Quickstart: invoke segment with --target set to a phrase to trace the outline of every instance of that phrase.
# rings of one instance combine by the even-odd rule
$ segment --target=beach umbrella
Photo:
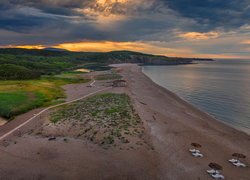
[[[211,162],[211,164],[210,162],[208,166],[213,169],[216,170],[222,170],[223,169],[221,165],[217,164],[218,163]]]
[[[245,158],[247,157],[243,154],[239,153],[233,153],[232,155],[233,157],[237,157],[237,159],[241,158]]]
[[[202,147],[200,144],[196,143],[191,143],[191,147],[192,146],[196,148],[198,148]]]

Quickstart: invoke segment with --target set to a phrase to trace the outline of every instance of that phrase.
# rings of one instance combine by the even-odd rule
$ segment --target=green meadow
[[[65,73],[60,75],[50,76],[42,76],[41,78],[33,80],[16,80],[0,81],[0,116],[10,120],[15,116],[28,111],[35,108],[55,104],[62,102],[65,97],[65,93],[61,86],[68,84],[80,83],[84,83],[89,81],[88,79],[84,79],[80,77],[80,73]]]

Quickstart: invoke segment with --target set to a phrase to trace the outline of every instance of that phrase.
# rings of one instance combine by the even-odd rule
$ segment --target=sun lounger
[[[231,160],[227,160],[232,163],[236,163],[240,161],[236,159],[229,159]]]
[[[194,153],[198,152],[196,153],[200,153],[200,151],[195,149],[189,149],[190,152]]]
[[[211,176],[215,179],[225,179],[225,177],[223,175],[219,174],[211,174]]]
[[[238,161],[239,162],[233,163],[234,166],[239,167],[246,167],[246,165],[245,164]]]
[[[212,174],[219,174],[219,171],[212,169],[208,170],[207,169],[207,173]]]
[[[203,157],[203,154],[199,153],[195,152],[197,153],[193,153],[191,154],[195,157]]]

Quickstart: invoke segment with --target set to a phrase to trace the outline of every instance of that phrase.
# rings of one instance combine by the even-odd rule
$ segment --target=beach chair
[[[219,174],[219,171],[212,169],[206,171],[208,172],[206,173],[211,174]]]
[[[240,161],[236,159],[229,159],[231,160],[227,160],[232,163],[236,163]]]
[[[211,176],[215,179],[225,179],[225,177],[223,175],[219,174],[211,174]]]
[[[195,152],[196,153],[192,153],[193,156],[196,157],[203,157],[203,154]]]
[[[234,166],[239,167],[246,167],[246,165],[245,164],[238,161],[238,162],[233,163]]]
[[[197,153],[195,152],[200,153],[200,151],[196,149],[190,149],[188,150],[192,153]]]

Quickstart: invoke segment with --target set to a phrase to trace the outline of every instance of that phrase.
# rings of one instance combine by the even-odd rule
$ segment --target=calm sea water
[[[150,77],[153,81],[175,93],[185,100],[202,110],[205,111],[216,118],[234,127],[250,134],[250,60],[218,60],[214,62],[198,62],[198,64],[174,66],[143,66],[143,72]]]

